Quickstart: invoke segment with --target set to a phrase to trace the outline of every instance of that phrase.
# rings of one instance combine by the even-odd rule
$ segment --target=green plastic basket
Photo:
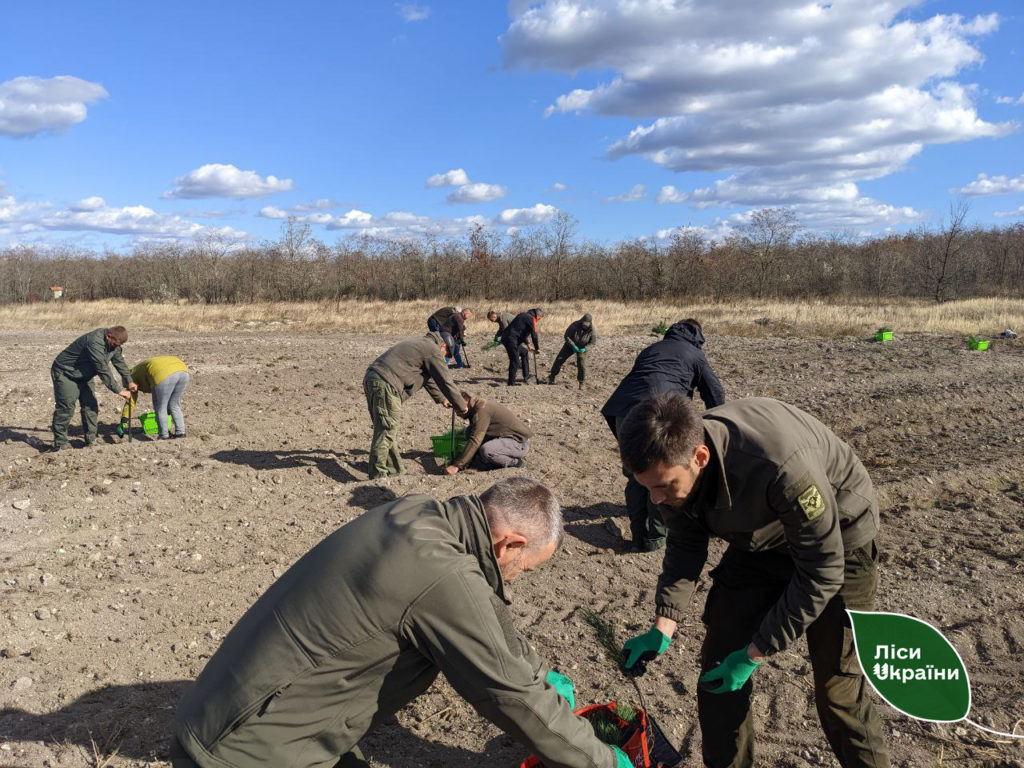
[[[874,338],[876,342],[885,342],[893,340],[893,330],[885,328],[880,328],[876,333]]]
[[[990,344],[990,340],[971,336],[968,340],[969,349],[979,351],[984,351],[988,349]]]
[[[159,425],[154,411],[148,411],[141,414],[139,417],[144,434],[151,435],[155,435],[159,433]],[[168,423],[170,431],[174,429],[173,417],[168,413]]]
[[[453,453],[457,457],[465,447],[468,441],[464,429],[457,429],[455,432],[454,450],[453,452],[450,432],[440,435],[429,437],[432,443],[433,455],[439,458],[451,458]]]

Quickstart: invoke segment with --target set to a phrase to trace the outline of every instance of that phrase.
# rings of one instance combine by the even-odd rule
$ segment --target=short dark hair
[[[702,419],[689,398],[679,392],[639,402],[629,411],[618,430],[618,438],[621,460],[627,471],[633,474],[646,471],[656,464],[684,465],[689,462],[698,446],[704,443],[704,431]]]
[[[128,339],[128,333],[124,326],[114,326],[105,329],[105,334],[109,336],[120,344],[124,344]]]
[[[557,549],[563,539],[563,519],[560,505],[551,490],[536,481],[522,477],[513,477],[497,482],[481,494],[480,499],[483,504],[489,527],[492,532],[502,526],[508,527],[527,538],[527,550],[533,551],[544,548],[554,541]]]
[[[688,318],[682,321],[684,324],[688,324],[694,326],[697,330],[702,332],[702,326],[699,320],[692,318]]]

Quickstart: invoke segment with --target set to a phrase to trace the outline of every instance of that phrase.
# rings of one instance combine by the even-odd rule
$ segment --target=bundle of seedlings
[[[630,678],[642,705],[634,706],[625,701],[614,701],[577,708],[575,713],[589,721],[598,739],[604,743],[617,747],[623,751],[637,768],[674,768],[682,763],[682,757],[668,741],[643,703],[643,696],[634,676]],[[615,635],[614,627],[599,614],[591,609],[583,607],[581,614],[584,621],[594,630],[597,641],[617,670],[621,670],[625,659],[622,648]],[[534,756],[522,763],[521,768],[543,768],[543,764]]]

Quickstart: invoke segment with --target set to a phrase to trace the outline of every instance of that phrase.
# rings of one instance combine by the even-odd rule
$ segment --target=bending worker
[[[364,391],[374,430],[369,456],[368,476],[372,479],[402,474],[403,466],[397,443],[397,430],[402,404],[421,388],[425,388],[435,402],[446,407],[454,407],[459,414],[465,412],[465,406],[445,362],[447,347],[438,333],[431,332],[421,337],[408,338],[398,343],[379,356],[368,368],[363,381]]]
[[[187,366],[179,358],[172,356],[160,356],[143,360],[131,369],[131,377],[137,385],[137,391],[132,393],[131,397],[122,410],[121,421],[117,431],[120,436],[127,427],[129,419],[133,416],[139,392],[152,393],[153,406],[159,430],[158,439],[183,438],[187,435],[184,416],[181,406],[181,399],[190,379]],[[169,416],[173,422],[174,432],[170,433]]]
[[[565,342],[554,361],[548,379],[548,384],[555,384],[555,380],[562,366],[571,355],[576,354],[578,389],[584,389],[586,358],[587,349],[597,343],[596,330],[593,326],[591,314],[585,314],[582,318],[570,324],[567,328],[564,335]]]
[[[622,381],[604,405],[601,412],[614,435],[618,436],[618,426],[633,406],[653,396],[679,392],[691,398],[698,390],[706,407],[713,408],[725,402],[724,390],[703,352],[704,339],[700,323],[694,319],[687,319],[670,326],[663,339],[648,346],[638,355],[630,372]],[[641,551],[655,551],[665,545],[666,529],[657,506],[651,504],[647,490],[624,469],[627,481],[624,493],[634,548]]]
[[[549,768],[627,768],[632,765],[624,753],[599,741],[588,721],[573,714],[571,680],[548,669],[516,629],[508,609],[505,583],[549,560],[562,539],[562,515],[557,501],[546,487],[526,478],[509,478],[474,496],[459,496],[440,503],[425,495],[406,496],[365,512],[320,542],[267,590],[230,631],[176,709],[171,750],[172,768],[368,768],[356,742],[425,690],[440,673],[479,713],[531,748]]]
[[[523,466],[525,457],[529,451],[529,439],[534,432],[505,406],[497,402],[473,397],[463,390],[462,395],[468,410],[463,416],[468,419],[467,443],[460,456],[445,469],[447,474],[454,474],[472,464],[476,468],[485,470]]]
[[[798,638],[806,636],[814,680],[815,701],[822,729],[842,767],[886,768],[890,765],[886,739],[857,658],[846,608],[872,612],[878,583],[879,508],[872,482],[853,450],[817,419],[790,405],[766,398],[742,399],[699,414],[685,395],[675,394],[643,402],[631,410],[618,430],[621,460],[663,512],[669,530],[667,547],[657,588],[654,627],[625,643],[626,669],[643,664],[665,651],[690,601],[708,555],[712,535],[729,543],[712,576],[702,618],[706,626],[697,696],[704,764],[713,768],[744,768],[755,764],[753,719],[750,711],[751,677],[764,658],[793,646]]]
[[[516,316],[512,322],[508,324],[502,332],[501,340],[509,357],[508,386],[515,386],[517,366],[522,369],[524,383],[529,382],[529,351],[539,352],[539,343],[537,331],[537,321],[544,316],[544,311],[539,308],[533,308]]]
[[[462,360],[460,347],[465,345],[465,322],[473,317],[471,310],[456,306],[441,308],[429,317],[427,322],[428,330],[440,334],[447,347],[446,362],[450,364],[453,358],[455,366],[459,368],[468,367]]]
[[[49,450],[58,451],[66,447],[68,440],[68,429],[77,401],[80,405],[86,447],[94,445],[98,434],[98,404],[91,380],[98,375],[109,390],[127,400],[137,387],[125,362],[120,347],[128,340],[127,330],[122,326],[96,329],[79,337],[57,356],[51,366],[51,378],[54,389],[55,406],[52,421],[53,442]],[[118,386],[110,372],[110,364],[120,374],[122,385]]]

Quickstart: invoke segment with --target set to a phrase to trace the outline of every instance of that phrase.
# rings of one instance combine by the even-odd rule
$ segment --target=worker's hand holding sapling
[[[668,648],[671,641],[669,637],[662,632],[656,627],[652,627],[647,632],[632,638],[624,643],[623,649],[625,656],[623,667],[627,671],[632,670],[639,674],[643,674],[646,670],[646,664],[662,653]]]
[[[546,680],[569,704],[571,708],[575,708],[575,696],[574,685],[569,677],[551,669],[546,676]]]

